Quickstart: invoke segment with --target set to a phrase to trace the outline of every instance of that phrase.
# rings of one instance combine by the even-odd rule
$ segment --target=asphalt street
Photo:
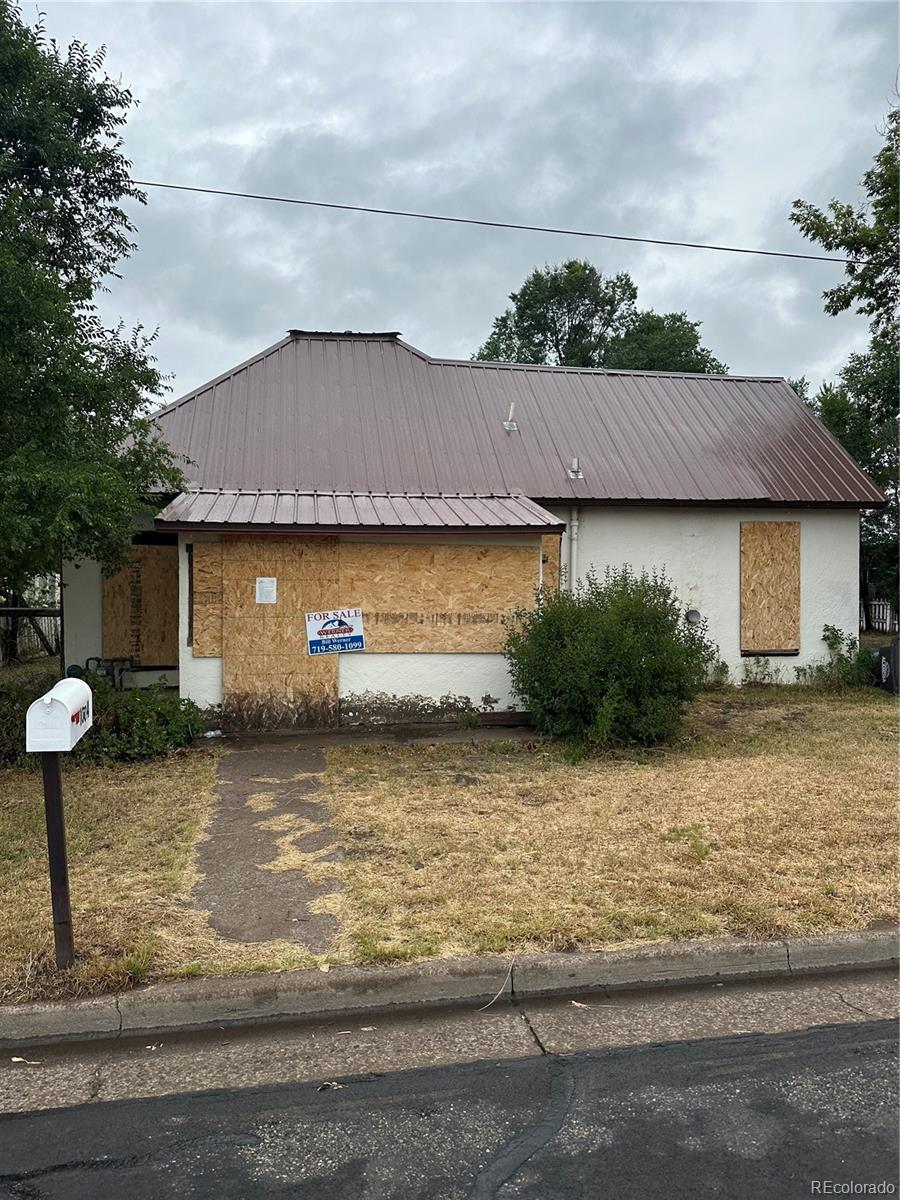
[[[277,1028],[152,1045],[33,1050],[6,1079],[43,1079],[67,1107],[46,1107],[36,1092],[35,1107],[0,1118],[0,1196],[5,1200],[146,1200],[172,1196],[222,1200],[384,1198],[583,1200],[679,1197],[788,1198],[830,1193],[819,1184],[886,1184],[897,1190],[897,1035],[895,1020],[881,1019],[892,1003],[892,980],[872,974],[839,979],[636,994],[600,1003],[596,997],[511,1007],[502,1013],[420,1015],[385,1031],[380,1051],[339,1059],[340,1045],[366,1041],[377,1028]],[[168,1049],[174,1074],[143,1098],[135,1077],[118,1100],[76,1102],[65,1094],[66,1080],[75,1087],[80,1066],[102,1061],[108,1080],[142,1062],[150,1076]],[[174,1091],[188,1061],[214,1060],[219,1053],[227,1087]],[[282,1076],[294,1046],[309,1046],[315,1033],[318,1076],[259,1084],[268,1057],[270,1079]],[[425,1060],[442,1064],[396,1070],[391,1064],[409,1063],[402,1046],[426,1044]],[[829,1013],[836,996],[848,1020],[791,1027]],[[676,1034],[701,1026],[703,1013],[720,1035],[687,1039]],[[374,1062],[379,1069],[330,1074],[330,1066]],[[741,1032],[755,1012],[758,1025],[784,1027],[782,1032]],[[507,1021],[523,1031],[526,1041],[514,1045]]]

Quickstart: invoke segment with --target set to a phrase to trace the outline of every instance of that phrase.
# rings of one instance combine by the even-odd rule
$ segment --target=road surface
[[[833,1190],[860,1184],[897,1188],[897,1053],[894,980],[885,972],[840,977],[507,1005],[481,1013],[454,1012],[220,1032],[149,1043],[112,1043],[19,1052],[0,1066],[0,1099],[8,1114],[0,1119],[0,1196],[5,1200],[208,1200],[351,1200],[570,1200],[658,1200],[681,1197],[775,1198],[866,1193]]]

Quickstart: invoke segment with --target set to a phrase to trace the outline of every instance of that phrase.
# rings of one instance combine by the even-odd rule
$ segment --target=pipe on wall
[[[577,506],[571,506],[567,528],[567,553],[568,587],[569,591],[573,591],[577,577],[578,565],[578,553],[579,511]]]

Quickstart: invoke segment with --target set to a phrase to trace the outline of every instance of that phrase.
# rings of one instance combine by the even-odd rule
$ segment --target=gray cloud
[[[851,4],[262,4],[48,5],[50,34],[109,45],[108,69],[128,82],[141,103],[128,126],[127,147],[138,177],[464,215],[786,249],[809,249],[787,220],[793,199],[855,198],[892,92],[897,19],[892,4]],[[109,316],[161,327],[157,355],[181,393],[279,337],[287,327],[396,329],[429,353],[467,357],[485,337],[496,314],[533,265],[583,255],[609,271],[630,270],[646,307],[682,310],[703,322],[705,342],[736,371],[827,377],[866,336],[858,317],[828,318],[821,311],[821,292],[841,275],[839,267],[426,223],[153,191],[137,217],[140,248],[105,302]]]

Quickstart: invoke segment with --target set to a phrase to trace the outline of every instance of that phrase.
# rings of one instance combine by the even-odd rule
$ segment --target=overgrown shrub
[[[192,701],[183,699],[160,683],[147,688],[117,691],[102,677],[89,676],[86,680],[93,693],[93,726],[82,738],[69,756],[70,760],[103,763],[151,758],[187,745],[203,730],[203,720],[200,710]],[[39,678],[20,685],[10,685],[0,688],[0,765],[23,765],[29,760],[37,762],[36,756],[25,754],[25,714],[30,703],[53,685],[54,678]]]
[[[516,612],[504,647],[515,692],[528,707],[538,729],[601,747],[632,743],[647,745],[670,738],[678,730],[684,702],[697,694],[717,658],[716,647],[708,640],[706,622],[690,625],[670,581],[660,572],[635,574],[628,566],[607,570],[602,580],[591,573],[573,589],[544,597],[536,609]]]
[[[877,684],[876,659],[871,652],[860,648],[857,638],[831,625],[826,625],[823,629],[822,639],[826,646],[827,658],[821,662],[795,669],[798,682],[829,691],[838,691]]]
[[[93,692],[94,718],[92,729],[82,738],[72,756],[80,760],[101,763],[116,761],[132,761],[154,757],[188,745],[203,731],[204,723],[201,711],[193,701],[181,698],[162,681],[148,687],[117,691],[104,679],[93,676],[87,680]]]

